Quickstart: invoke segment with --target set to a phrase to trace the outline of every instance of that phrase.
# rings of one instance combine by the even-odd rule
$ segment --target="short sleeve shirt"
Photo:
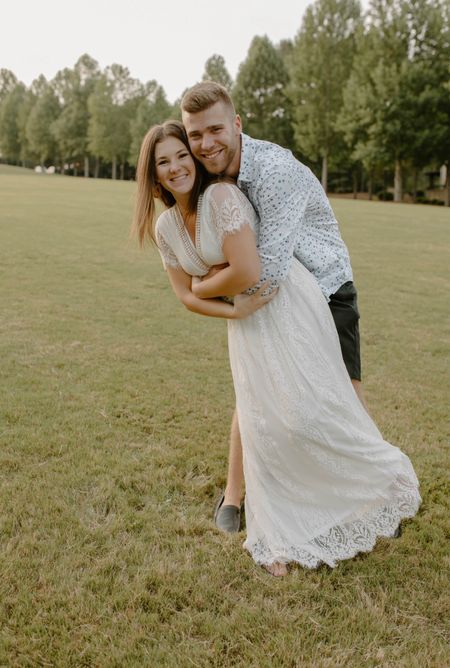
[[[323,188],[310,169],[297,160],[290,151],[272,143],[252,138],[242,133],[241,161],[237,184],[253,205],[259,218],[257,230],[258,248],[262,263],[261,281],[270,280],[276,284],[285,279],[294,256],[315,276],[324,295],[327,299],[346,282],[353,280],[352,271],[348,251],[340,233],[338,224]]]

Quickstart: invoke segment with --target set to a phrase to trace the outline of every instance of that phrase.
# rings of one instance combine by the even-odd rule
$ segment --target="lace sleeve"
[[[155,231],[155,235],[156,241],[163,264],[165,270],[168,267],[177,268],[181,267],[176,255],[166,241],[162,233],[161,228],[160,220],[158,220],[156,224]]]
[[[223,237],[238,231],[245,225],[249,225],[254,231],[255,227],[256,215],[250,202],[235,185],[223,183],[219,183],[209,187],[207,194],[213,223],[221,242],[223,241]]]

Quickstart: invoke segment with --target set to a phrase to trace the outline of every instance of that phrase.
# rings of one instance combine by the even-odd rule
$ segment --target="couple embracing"
[[[134,229],[142,244],[147,237],[155,239],[174,292],[187,309],[203,315],[227,318],[229,351],[237,408],[232,421],[227,485],[215,511],[215,523],[222,531],[239,531],[242,487],[245,478],[246,547],[255,561],[276,576],[285,575],[291,562],[313,569],[324,562],[333,568],[337,562],[373,548],[378,536],[398,536],[401,519],[414,516],[420,503],[417,479],[408,456],[385,441],[366,410],[361,383],[358,312],[349,257],[327,197],[313,173],[284,148],[246,136],[227,90],[214,82],[203,82],[188,90],[181,102],[183,125],[173,120],[151,128],[143,140],[137,170],[138,193]],[[167,207],[153,226],[156,198]]]

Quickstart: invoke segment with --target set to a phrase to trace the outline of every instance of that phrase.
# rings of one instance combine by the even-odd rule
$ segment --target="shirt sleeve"
[[[306,211],[311,190],[313,176],[311,171],[299,162],[292,160],[265,170],[254,196],[256,208],[259,214],[260,219],[258,248],[262,263],[262,282],[269,280],[276,284],[285,279],[289,271],[294,255],[299,229]]]

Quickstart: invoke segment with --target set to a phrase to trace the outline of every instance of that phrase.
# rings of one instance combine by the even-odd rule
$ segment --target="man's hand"
[[[241,319],[247,317],[252,314],[260,308],[268,303],[275,297],[278,292],[278,288],[274,288],[269,294],[263,296],[263,293],[270,287],[270,281],[267,281],[254,293],[250,295],[244,293],[234,296],[234,313],[236,319]]]

